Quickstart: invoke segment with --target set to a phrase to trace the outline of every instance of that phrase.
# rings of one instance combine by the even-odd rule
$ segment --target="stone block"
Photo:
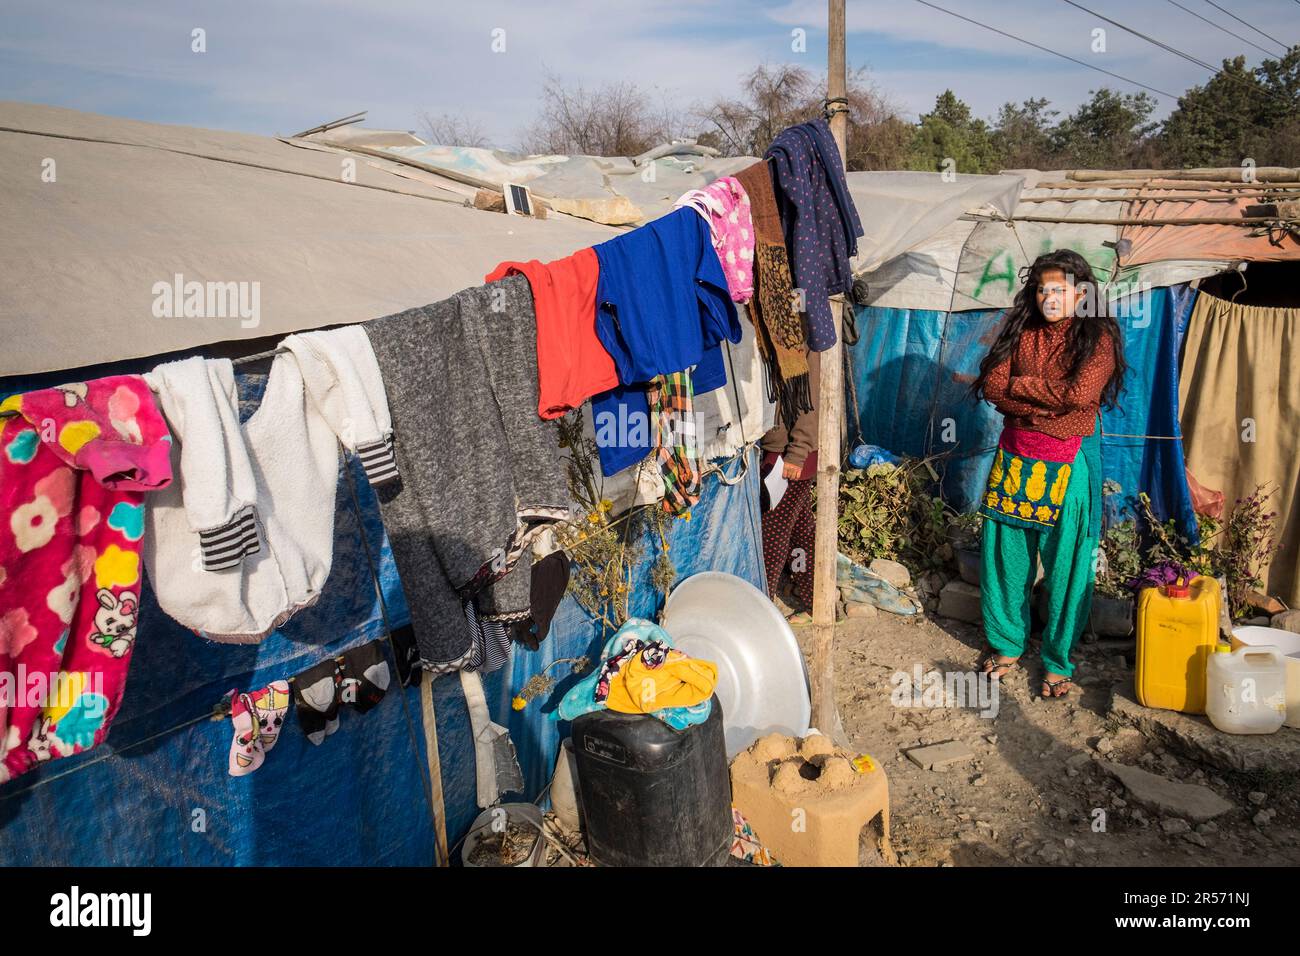
[[[941,616],[973,623],[982,623],[982,611],[979,587],[970,584],[961,580],[951,580],[940,590],[938,614]]]
[[[975,754],[966,744],[960,741],[949,741],[942,743],[911,749],[906,752],[908,758],[923,769],[929,770],[942,769],[974,758]]]

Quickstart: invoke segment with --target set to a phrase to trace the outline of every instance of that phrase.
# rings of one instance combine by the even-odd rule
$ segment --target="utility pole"
[[[837,335],[834,346],[820,354],[820,388],[817,405],[819,415],[816,528],[814,567],[813,640],[810,681],[813,726],[832,739],[843,734],[836,706],[833,655],[837,601],[838,507],[841,448],[841,418],[844,413],[842,370],[842,331],[843,297],[837,294],[830,302]],[[839,150],[842,163],[846,164],[847,107],[836,99],[846,97],[845,0],[828,0],[828,67],[827,96],[831,112],[829,124]]]

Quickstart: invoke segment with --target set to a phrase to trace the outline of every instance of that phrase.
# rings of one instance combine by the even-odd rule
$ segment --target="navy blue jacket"
[[[782,130],[765,155],[771,161],[774,190],[789,254],[793,284],[804,291],[810,350],[823,351],[834,345],[837,335],[829,303],[829,295],[851,292],[853,281],[850,259],[857,251],[856,239],[865,233],[851,197],[837,147],[826,121],[819,119]]]

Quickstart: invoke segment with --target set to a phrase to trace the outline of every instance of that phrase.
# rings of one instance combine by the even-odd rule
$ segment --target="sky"
[[[0,0],[0,99],[44,103],[142,120],[268,134],[289,134],[365,109],[370,127],[417,130],[421,113],[464,115],[503,148],[518,145],[538,106],[540,83],[547,72],[589,88],[625,80],[647,89],[658,102],[684,108],[737,92],[740,77],[760,63],[790,62],[823,72],[826,52],[824,0],[572,0],[547,2],[358,0]],[[1064,114],[1102,85],[1132,93],[1138,88],[992,33],[911,0],[848,0],[848,64],[867,67],[877,88],[910,120],[931,108],[937,94],[950,87],[980,116],[991,117],[1002,103],[1046,96]],[[1205,81],[1211,72],[1058,0],[933,0],[939,6],[1172,94]],[[1300,3],[1295,0],[1215,0],[1221,6],[1265,32],[1263,36],[1202,0],[1176,2],[1242,37],[1235,38],[1166,0],[1077,0],[1085,6],[1217,67],[1224,58],[1244,54],[1250,64],[1283,52],[1281,45],[1300,41]],[[1173,101],[1157,95],[1157,118],[1173,107]],[[203,51],[195,51],[195,31],[202,31]]]

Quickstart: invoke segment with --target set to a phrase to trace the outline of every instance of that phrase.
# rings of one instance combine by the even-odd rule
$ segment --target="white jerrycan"
[[[1286,664],[1284,656],[1274,646],[1243,646],[1232,652],[1227,644],[1219,644],[1208,659],[1206,713],[1213,725],[1221,731],[1237,734],[1267,734],[1277,732],[1286,718]]]

